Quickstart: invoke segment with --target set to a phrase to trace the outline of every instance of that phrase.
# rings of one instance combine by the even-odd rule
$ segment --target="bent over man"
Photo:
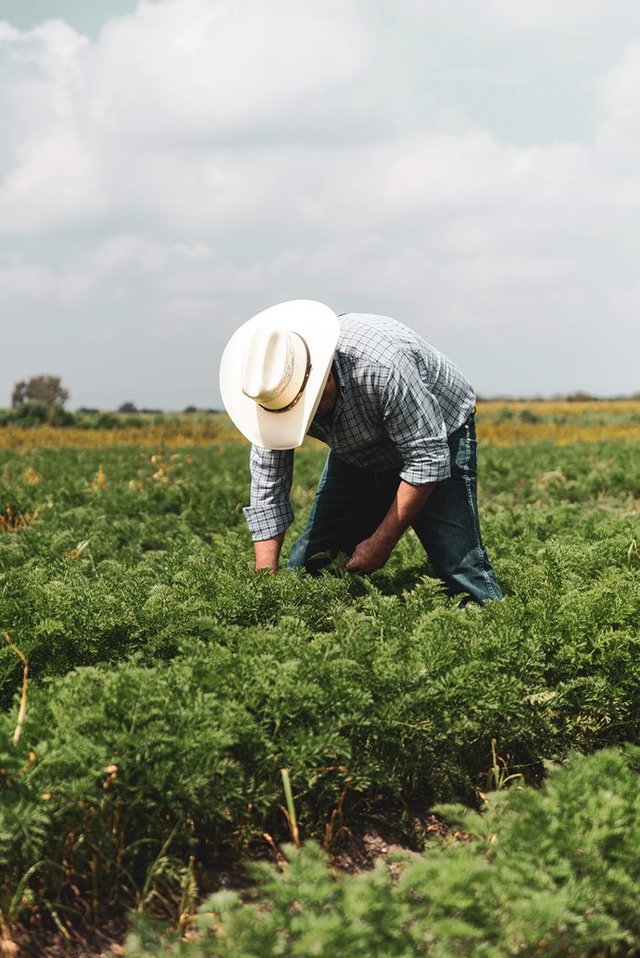
[[[221,361],[220,382],[223,401],[235,425],[251,442],[251,498],[245,514],[254,544],[256,568],[277,569],[285,531],[294,519],[290,501],[294,452],[308,434],[325,442],[330,449],[305,530],[290,551],[289,567],[315,572],[341,552],[350,557],[345,568],[360,575],[383,567],[404,531],[412,526],[428,555],[434,570],[451,595],[465,594],[478,603],[503,597],[481,537],[476,494],[475,392],[457,366],[407,327],[389,317],[359,313],[336,315],[328,307],[314,301],[296,300],[269,308],[244,324],[230,339]]]

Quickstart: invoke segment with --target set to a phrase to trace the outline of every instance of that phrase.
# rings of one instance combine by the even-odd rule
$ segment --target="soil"
[[[373,868],[380,860],[388,860],[391,873],[398,872],[401,866],[392,860],[397,856],[405,857],[418,854],[431,839],[448,835],[457,840],[467,840],[468,836],[452,829],[451,825],[437,815],[413,816],[410,835],[406,830],[397,830],[385,822],[369,823],[359,831],[343,828],[333,838],[329,857],[335,870],[351,874]],[[0,939],[0,958],[114,958],[125,953],[122,945],[127,933],[126,915],[119,913],[110,919],[100,928],[67,928],[64,933],[39,921],[15,928],[11,942]],[[237,864],[228,868],[222,868],[208,875],[206,894],[225,888],[246,892],[254,886],[241,865]],[[284,858],[274,844],[268,849],[271,859],[276,863]]]

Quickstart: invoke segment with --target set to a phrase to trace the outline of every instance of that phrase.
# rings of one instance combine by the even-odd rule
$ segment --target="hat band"
[[[304,392],[312,367],[310,359],[310,355],[308,345],[304,339],[300,337],[305,346],[306,356],[306,369],[299,391],[292,401],[286,406],[277,409],[269,408],[259,403],[260,408],[267,412],[277,414],[285,413],[293,408],[298,403]]]

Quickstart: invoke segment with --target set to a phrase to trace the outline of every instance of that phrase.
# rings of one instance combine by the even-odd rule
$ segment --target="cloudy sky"
[[[277,301],[294,298],[319,299],[336,310],[386,313],[407,323],[460,364],[481,394],[549,395],[582,389],[603,396],[640,390],[640,8],[637,0],[216,0],[100,0],[0,0],[0,406],[9,404],[14,382],[38,373],[59,374],[71,394],[70,406],[113,408],[125,401],[168,409],[220,405],[216,371],[225,341],[240,322]]]

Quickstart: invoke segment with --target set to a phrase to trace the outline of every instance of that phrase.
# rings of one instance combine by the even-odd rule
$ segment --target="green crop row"
[[[498,794],[483,816],[457,808],[441,809],[453,819],[460,819],[471,840],[440,843],[423,854],[398,859],[392,869],[385,864],[358,876],[335,873],[316,844],[298,850],[291,846],[278,869],[262,864],[252,867],[258,888],[243,897],[231,891],[217,892],[201,908],[195,924],[198,934],[185,940],[169,940],[144,922],[128,938],[126,958],[273,958],[306,958],[311,955],[344,956],[351,958],[507,958],[511,956],[629,956],[640,951],[640,796],[637,788],[640,750],[633,749],[624,754],[606,750],[588,758],[574,758],[566,768],[552,771],[543,790],[513,789]]]
[[[302,836],[331,842],[332,834],[375,815],[397,823],[437,801],[473,801],[491,778],[493,738],[510,772],[538,782],[543,761],[623,743],[640,743],[639,528],[634,498],[640,489],[640,462],[635,447],[608,444],[575,448],[483,449],[481,459],[481,503],[485,538],[507,596],[502,604],[459,610],[433,579],[414,536],[405,537],[385,570],[367,579],[354,579],[339,569],[316,580],[299,573],[254,574],[241,506],[247,499],[246,450],[233,445],[151,455],[137,450],[48,450],[0,457],[0,694],[0,907],[5,928],[33,913],[63,922],[99,922],[107,911],[133,905],[175,913],[186,885],[204,889],[219,864],[265,846],[265,832],[278,843],[289,835],[280,769],[289,769]],[[322,453],[312,443],[297,455],[294,497],[299,531],[322,464]]]

